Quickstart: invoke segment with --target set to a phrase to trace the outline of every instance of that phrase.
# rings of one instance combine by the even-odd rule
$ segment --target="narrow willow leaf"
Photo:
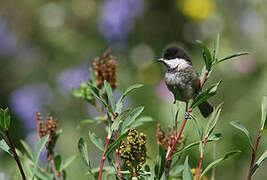
[[[156,180],[160,180],[165,170],[166,162],[166,152],[163,146],[159,146],[159,153],[156,160],[154,168],[155,176],[156,176]]]
[[[218,59],[215,64],[218,64],[222,62],[233,58],[236,57],[247,55],[249,55],[249,53],[247,52],[241,52],[243,53],[238,53],[231,55],[227,56],[223,58]]]
[[[192,176],[190,167],[188,161],[188,156],[187,156],[185,161],[184,164],[183,179],[184,180],[193,180],[193,176]]]
[[[143,125],[148,122],[152,122],[154,120],[150,117],[141,117],[137,119],[132,123],[131,128],[135,128]]]
[[[198,40],[196,41],[203,49],[203,56],[205,63],[206,66],[208,71],[211,69],[212,61],[212,59],[210,51],[204,44],[204,43]]]
[[[119,126],[129,115],[133,109],[131,108],[129,109],[128,109],[120,113],[116,119],[114,121],[111,126],[111,130],[114,131],[118,130]]]
[[[217,54],[219,50],[220,36],[220,34],[217,34],[217,35],[214,46],[213,59],[213,64],[216,60]]]
[[[112,112],[115,112],[116,107],[115,100],[113,95],[111,86],[110,85],[107,81],[104,81],[104,86],[105,92],[106,92],[111,105]]]
[[[231,151],[224,155],[224,157],[218,159],[209,164],[204,170],[201,174],[200,178],[205,175],[208,171],[215,167],[223,161],[231,156],[235,155],[239,153],[241,153],[241,151],[239,150],[234,150],[232,151]]]
[[[235,121],[231,121],[233,122],[230,122],[231,125],[244,133],[247,137],[249,141],[250,146],[253,152],[254,150],[254,149],[251,138],[249,131],[239,122]]]
[[[9,110],[8,108],[4,109],[1,108],[0,111],[0,125],[4,131],[8,130],[10,126],[11,117],[10,116]]]
[[[34,152],[34,163],[33,174],[33,178],[35,175],[36,171],[39,164],[39,160],[41,153],[45,146],[49,138],[49,135],[45,135],[47,136],[42,137],[40,142],[38,143],[37,147]]]
[[[93,144],[97,147],[102,151],[104,151],[104,143],[101,138],[99,138],[96,134],[89,131],[89,137]]]
[[[55,163],[55,165],[57,172],[60,172],[62,161],[62,159],[60,155],[58,155],[60,154],[56,155],[54,159]]]
[[[88,169],[89,174],[95,179],[94,177],[94,173],[93,175],[92,170],[90,162],[88,156],[87,146],[83,138],[80,138],[78,144],[78,148],[81,155],[83,161]]]
[[[131,86],[130,86],[123,94],[119,100],[116,105],[116,111],[114,111],[120,114],[122,109],[122,103],[125,97],[134,90],[139,88],[143,87],[143,84],[135,84]]]
[[[172,158],[174,158],[176,156],[180,155],[180,154],[189,150],[196,146],[197,146],[201,143],[198,141],[196,142],[190,143],[189,145],[185,146],[185,147],[174,154],[173,154]],[[217,141],[220,139],[221,134],[217,133],[219,134],[212,135],[212,136],[208,138],[207,143]]]
[[[220,113],[222,109],[222,104],[224,103],[222,103],[218,105],[215,109],[210,117],[205,129],[205,137],[211,136],[210,135],[213,131],[218,121]]]
[[[72,89],[72,95],[77,98],[81,98],[83,96],[80,89]]]
[[[120,135],[117,139],[117,140],[110,144],[107,149],[104,155],[106,157],[111,153],[116,146],[116,145],[120,144],[121,140],[125,138],[125,136],[126,138],[129,132],[129,129],[128,131]]]
[[[194,108],[201,104],[208,99],[216,94],[218,86],[220,85],[221,81],[220,81],[214,85],[211,86],[211,87],[204,91],[195,98],[190,107],[190,108]]]
[[[0,133],[0,148],[12,156],[13,156],[13,153],[10,147],[6,141],[3,135]]]
[[[252,170],[252,176],[255,172],[263,162],[263,161],[267,159],[267,150],[264,151],[264,152],[257,161],[254,166]]]
[[[142,112],[144,109],[144,107],[143,106],[139,106],[139,107],[133,109],[126,118],[123,122],[122,127],[122,133],[124,133],[129,129],[136,119]]]
[[[267,97],[265,96],[263,96],[262,103],[262,110],[261,123],[261,127],[263,130],[263,131],[267,130],[267,119],[266,121],[267,117]]]
[[[105,121],[105,119],[101,117],[97,117],[93,119],[87,119],[80,121],[78,128],[79,127],[80,127],[95,123],[101,123]]]
[[[170,175],[172,176],[176,176],[183,171],[184,167],[183,165],[179,165],[179,166],[172,168],[171,167]]]
[[[30,147],[25,141],[21,140],[20,141],[20,142],[23,146],[25,150],[27,155],[30,159],[31,160],[33,160],[33,155],[32,151]]]
[[[100,94],[100,90],[96,87],[93,85],[89,83],[87,83],[88,87],[88,88],[90,91],[94,96],[96,98],[106,107],[109,112],[112,112],[110,107],[103,98]]]
[[[61,167],[60,171],[64,170],[74,162],[78,157],[77,155],[73,155],[71,156],[64,161],[63,162],[62,166]]]

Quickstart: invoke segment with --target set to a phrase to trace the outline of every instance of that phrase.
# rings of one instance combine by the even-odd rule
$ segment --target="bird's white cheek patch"
[[[167,65],[169,68],[173,69],[179,66],[179,68],[186,68],[184,67],[188,66],[188,64],[184,59],[180,59],[176,58],[177,59],[165,60],[164,61]]]

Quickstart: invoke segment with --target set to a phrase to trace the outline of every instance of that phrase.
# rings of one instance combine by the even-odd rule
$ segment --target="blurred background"
[[[228,124],[232,121],[240,121],[249,129],[255,142],[260,122],[260,108],[262,96],[267,94],[267,23],[267,3],[263,0],[171,0],[167,1],[153,0],[61,0],[55,1],[33,0],[1,0],[0,5],[0,107],[10,107],[13,121],[11,131],[17,147],[21,148],[19,138],[26,141],[34,148],[39,140],[36,128],[35,112],[40,111],[44,117],[48,113],[58,118],[60,128],[64,131],[58,142],[57,151],[65,158],[78,153],[77,144],[78,140],[81,136],[87,139],[89,153],[93,167],[98,167],[100,163],[101,152],[88,140],[88,130],[92,130],[102,138],[106,137],[102,124],[94,124],[77,129],[80,120],[96,117],[96,110],[81,99],[74,98],[71,94],[72,88],[78,88],[81,80],[88,80],[90,76],[88,69],[92,64],[94,58],[101,55],[107,48],[111,48],[112,54],[118,58],[117,62],[118,66],[117,74],[120,85],[115,92],[118,96],[129,86],[135,83],[142,83],[146,85],[129,96],[126,103],[130,106],[145,105],[144,115],[153,117],[154,122],[138,129],[148,135],[148,162],[152,161],[156,154],[156,126],[159,121],[165,130],[172,125],[172,96],[167,90],[163,81],[164,68],[156,62],[157,58],[161,57],[162,49],[171,43],[182,43],[192,56],[194,66],[200,73],[204,62],[201,56],[201,49],[196,45],[195,40],[202,40],[212,49],[217,32],[221,34],[219,57],[225,56],[237,52],[250,52],[250,56],[245,56],[231,60],[216,66],[206,86],[221,80],[223,81],[216,96],[210,100],[211,104],[216,105],[223,101],[224,107],[218,124],[214,132],[222,132],[222,139],[217,143],[216,156],[220,157],[229,150],[242,149],[242,154],[228,160],[216,169],[216,180],[222,180],[228,178],[240,180],[246,177],[251,157],[249,146],[245,136]],[[14,160],[0,149],[0,173],[8,179],[17,169]],[[84,175],[87,170],[79,158],[68,170],[69,179],[89,179]],[[188,143],[198,140],[196,128],[194,122],[189,122],[184,131]],[[190,164],[193,168],[198,165],[199,157],[198,147],[189,151],[191,159]],[[253,179],[262,180],[267,178],[266,162],[257,172]],[[212,146],[208,146],[204,161],[204,168],[212,159]],[[267,146],[266,133],[258,146],[260,155]],[[180,104],[183,113],[184,104]],[[196,109],[193,114],[200,114]],[[181,112],[179,120],[184,116]],[[206,121],[200,118],[201,123]]]

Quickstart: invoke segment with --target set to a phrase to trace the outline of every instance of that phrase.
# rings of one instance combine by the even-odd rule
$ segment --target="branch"
[[[261,136],[263,129],[261,128],[257,137],[256,143],[255,143],[252,155],[252,158],[250,166],[249,171],[247,178],[247,180],[250,180],[252,175],[252,171],[255,163],[255,159],[258,146],[260,138],[261,138]]]
[[[14,145],[11,137],[8,130],[6,130],[5,133],[8,139],[11,146],[11,149],[14,155],[14,157],[19,169],[23,180],[26,180],[26,178],[21,164],[15,149],[15,146]]]
[[[203,156],[203,152],[201,152],[200,157],[198,169],[196,176],[196,180],[199,180],[199,177],[201,173],[202,166]],[[204,149],[205,147],[207,142],[208,136],[206,136],[204,140],[203,147]]]
[[[104,162],[106,158],[105,155],[105,153],[109,144],[111,138],[108,136],[106,140],[106,142],[104,148],[104,149],[101,160],[100,169],[99,173],[98,180],[101,180],[102,175],[103,171]]]
[[[117,147],[116,149],[116,156],[118,164],[118,174],[120,178],[120,180],[123,180],[121,170],[121,165],[119,153],[119,149]],[[115,141],[117,141],[117,137],[118,131],[115,131]]]
[[[50,161],[51,165],[53,172],[54,175],[56,180],[59,180],[60,178],[60,173],[57,172],[55,165],[54,157],[53,154],[50,154],[48,160],[49,158],[49,163]]]

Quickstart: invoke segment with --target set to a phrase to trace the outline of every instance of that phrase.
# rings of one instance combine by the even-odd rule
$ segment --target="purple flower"
[[[142,0],[106,0],[103,5],[102,10],[102,14],[100,18],[99,25],[99,27],[100,31],[107,40],[111,43],[120,43],[124,44],[126,42],[128,34],[129,34],[132,29],[134,25],[134,19],[142,14],[144,10],[144,1]]]
[[[60,90],[64,93],[71,93],[72,89],[75,88],[79,88],[82,81],[88,81],[89,79],[89,71],[87,68],[81,67],[77,67],[75,68],[71,68],[63,70],[59,75],[57,79],[58,85]]]
[[[53,93],[51,89],[48,85],[43,83],[38,83],[40,84],[27,85],[20,88],[14,91],[11,95],[11,106],[14,111],[24,123],[23,123],[25,128],[28,129],[32,129],[36,127],[35,116],[35,112],[38,111],[44,111],[45,105],[47,105],[52,102],[53,97]]]
[[[4,56],[10,55],[15,51],[17,44],[17,40],[15,35],[8,30],[6,23],[2,17],[0,15],[0,55],[6,55]]]
[[[175,99],[173,99],[173,94],[169,91],[164,81],[165,80],[162,80],[157,87],[157,93],[160,98],[167,101],[171,101]]]

